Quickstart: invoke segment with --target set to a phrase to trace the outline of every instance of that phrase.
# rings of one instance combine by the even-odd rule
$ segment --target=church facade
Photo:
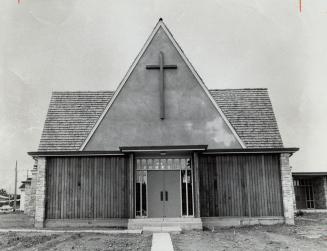
[[[289,158],[298,148],[284,148],[267,89],[224,89],[208,90],[163,21],[160,19],[116,91],[64,92],[53,92],[38,150],[29,154],[37,161],[35,207],[35,227],[76,226],[105,226],[139,228],[155,225],[166,226],[176,225],[188,229],[201,229],[205,227],[254,224],[294,223],[294,195]]]

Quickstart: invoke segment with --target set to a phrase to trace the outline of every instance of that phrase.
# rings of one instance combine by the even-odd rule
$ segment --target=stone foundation
[[[155,228],[166,228],[177,227],[184,230],[202,230],[203,228],[202,222],[201,218],[185,217],[181,217],[179,218],[149,218],[129,219],[128,222],[128,229],[134,229]]]
[[[44,226],[48,228],[104,228],[102,227],[111,228],[127,228],[128,224],[128,219],[118,218],[109,219],[105,218],[106,219],[102,219],[98,218],[100,219],[49,219],[45,221]]]
[[[160,218],[151,218],[129,219],[118,218],[108,219],[49,219],[45,221],[45,227],[52,228],[97,228],[101,227],[118,228],[127,228],[132,230],[145,228],[149,227],[158,228],[158,227],[163,228],[178,227],[184,230],[201,230],[204,228],[211,229],[227,227],[235,227],[255,225],[266,225],[281,224],[285,223],[284,217],[204,217],[200,218],[184,217],[179,218],[165,218],[164,220]]]
[[[242,226],[259,225],[268,225],[281,224],[285,223],[285,221],[284,217],[202,217],[202,223],[204,228],[211,229],[229,227],[238,227]]]

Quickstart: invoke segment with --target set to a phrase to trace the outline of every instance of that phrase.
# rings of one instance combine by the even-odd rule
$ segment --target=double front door
[[[153,218],[172,217],[181,217],[181,209],[180,180],[180,170],[164,170],[162,171],[156,170],[147,172],[148,188],[148,216]]]

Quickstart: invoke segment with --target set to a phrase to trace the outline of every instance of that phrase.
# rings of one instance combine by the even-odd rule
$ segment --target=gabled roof
[[[123,79],[119,85],[112,98],[107,105],[92,129],[84,141],[79,150],[83,150],[91,138],[103,119],[123,87],[132,73],[135,67],[150,44],[152,40],[160,28],[162,29],[168,37],[171,42],[194,76],[201,87],[207,95],[217,111],[220,115],[227,126],[231,131],[238,142],[242,148],[246,147],[244,143],[239,136],[224,114],[221,110],[219,106],[213,99],[203,81],[193,66],[190,62],[181,48],[161,18],[160,18],[149,37],[129,69]]]
[[[95,92],[53,92],[38,151],[78,151],[96,123],[113,96],[113,92],[109,91],[99,91]],[[267,89],[225,89],[221,90],[209,90],[211,95],[237,133],[245,144],[247,148],[278,148],[283,146],[270,100]]]

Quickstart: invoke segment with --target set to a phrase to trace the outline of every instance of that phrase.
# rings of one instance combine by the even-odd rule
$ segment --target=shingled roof
[[[109,91],[97,91],[95,92],[53,92],[50,103],[38,151],[71,151],[78,150],[86,138],[115,92]],[[221,89],[209,91],[239,136],[245,144],[247,148],[276,148],[283,147],[283,145],[268,93],[267,89]]]
[[[99,91],[97,92],[53,92],[51,99],[38,150],[41,151],[69,151],[78,150],[81,145],[102,113],[107,104],[111,98],[114,92],[110,91]]]
[[[284,146],[279,132],[272,105],[269,97],[268,90],[264,88],[258,88],[256,89],[230,89],[210,90],[211,94],[239,136],[245,144],[247,148],[279,148]]]

